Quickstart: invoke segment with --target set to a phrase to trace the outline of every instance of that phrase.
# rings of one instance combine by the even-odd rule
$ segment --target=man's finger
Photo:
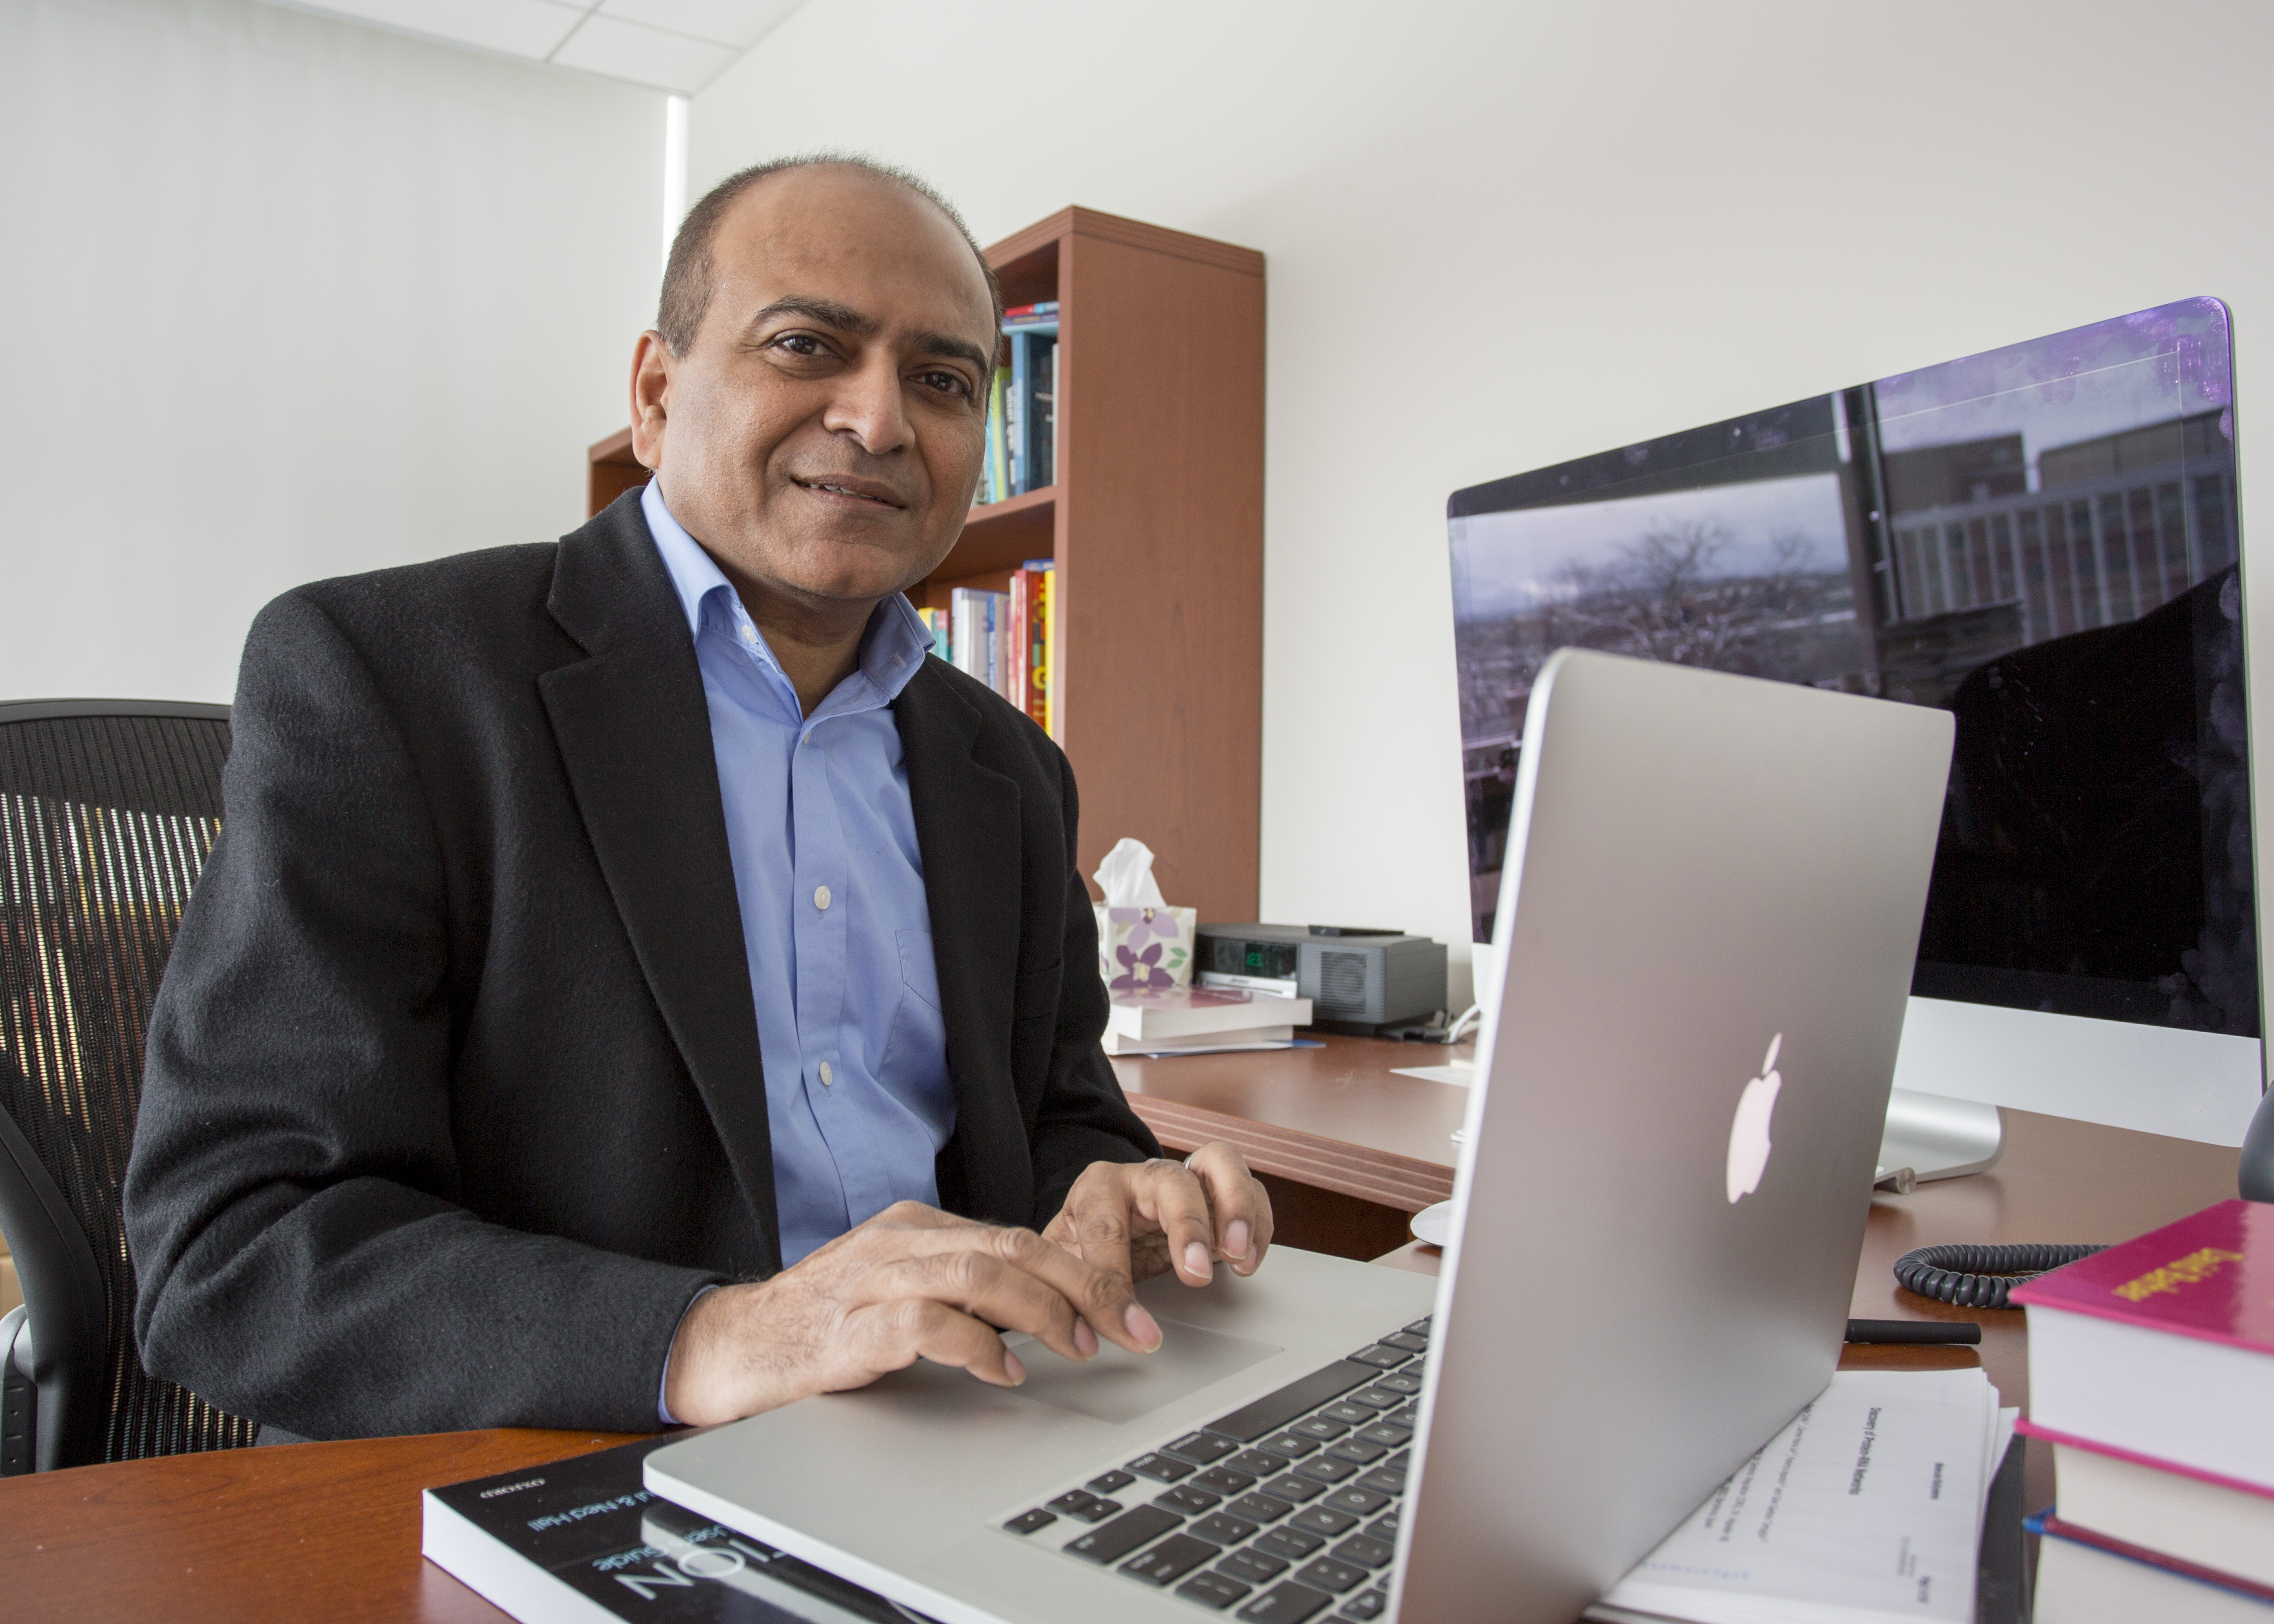
[[[1169,1257],[1179,1277],[1191,1285],[1207,1284],[1212,1278],[1216,1229],[1206,1192],[1193,1172],[1180,1162],[1156,1160],[1133,1170],[1139,1192],[1138,1210],[1158,1224],[1167,1241]]]
[[[1025,1380],[1026,1370],[993,1329],[973,1318],[934,1299],[912,1297],[867,1305],[856,1311],[845,1321],[847,1360],[824,1380],[826,1391],[862,1387],[889,1371],[905,1368],[917,1357],[964,1370],[992,1385],[1015,1387]]]
[[[1252,1274],[1260,1264],[1274,1232],[1269,1194],[1250,1171],[1237,1148],[1222,1141],[1214,1141],[1193,1153],[1187,1164],[1202,1184],[1214,1219],[1216,1248],[1241,1276]]]
[[[998,1328],[1026,1332],[1070,1362],[1081,1362],[1095,1353],[1095,1338],[1086,1351],[1076,1340],[1077,1310],[1064,1294],[1039,1277],[1005,1261],[990,1248],[974,1247],[904,1259],[876,1271],[872,1279],[863,1282],[863,1293],[880,1302],[917,1297],[939,1302]]]

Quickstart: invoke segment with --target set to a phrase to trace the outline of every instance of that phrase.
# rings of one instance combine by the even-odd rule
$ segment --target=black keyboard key
[[[1322,1504],[1305,1509],[1295,1515],[1287,1525],[1289,1529],[1335,1538],[1342,1537],[1357,1526],[1360,1517],[1347,1511]]]
[[[1116,1562],[1160,1535],[1179,1527],[1179,1519],[1169,1513],[1151,1506],[1137,1507],[1063,1546],[1066,1552],[1105,1566]]]
[[[1348,1357],[1352,1361],[1374,1366],[1384,1370],[1392,1370],[1408,1362],[1412,1356],[1406,1350],[1382,1344],[1376,1344]]]
[[[1257,1524],[1222,1512],[1218,1512],[1190,1525],[1188,1531],[1195,1537],[1224,1546],[1235,1545],[1246,1539],[1257,1531]]]
[[[1297,1437],[1321,1442],[1331,1442],[1344,1435],[1351,1428],[1347,1423],[1321,1417],[1314,1417],[1301,1422],[1289,1431]],[[1366,1418],[1372,1419],[1369,1413]]]
[[[1120,1567],[1120,1573],[1163,1588],[1221,1553],[1220,1547],[1181,1532],[1160,1542]]]
[[[1247,1473],[1259,1478],[1274,1475],[1287,1469],[1291,1462],[1291,1458],[1273,1454],[1259,1448],[1251,1448],[1240,1452],[1224,1463],[1230,1469]]]
[[[1329,1558],[1321,1558],[1297,1571],[1296,1578],[1319,1589],[1338,1592],[1347,1590],[1366,1581],[1369,1575],[1366,1569]]]
[[[1314,1479],[1289,1473],[1269,1480],[1258,1485],[1258,1492],[1293,1502],[1307,1502],[1324,1492],[1325,1485]]]
[[[1251,1586],[1216,1571],[1199,1574],[1177,1588],[1176,1595],[1219,1612],[1250,1593]]]
[[[1427,1335],[1407,1331],[1382,1339],[1382,1345],[1402,1350],[1411,1353],[1419,1354],[1426,1352],[1429,1345]]]
[[[1085,1486],[1101,1495],[1109,1495],[1128,1486],[1137,1480],[1131,1473],[1113,1469],[1090,1480]]]
[[[1236,1616],[1247,1624],[1302,1624],[1332,1604],[1332,1596],[1294,1582],[1281,1583],[1243,1607]]]
[[[1200,1465],[1211,1464],[1240,1447],[1234,1440],[1204,1432],[1196,1432],[1164,1447],[1166,1451]]]
[[[1339,1360],[1209,1424],[1210,1430],[1250,1444],[1282,1428],[1326,1402],[1366,1383],[1376,1374],[1372,1368]]]
[[[1392,1448],[1403,1447],[1411,1442],[1413,1429],[1405,1425],[1387,1421],[1381,1421],[1361,1430],[1356,1434],[1359,1438]],[[1098,1487],[1094,1482],[1090,1486]]]
[[[1296,1469],[1293,1475],[1311,1478],[1324,1484],[1337,1484],[1356,1474],[1359,1468],[1351,1462],[1334,1458],[1329,1455],[1323,1455],[1305,1462]]]
[[[1156,1495],[1152,1504],[1185,1515],[1201,1515],[1213,1510],[1220,1502],[1220,1496],[1187,1486],[1180,1486]]]
[[[1293,1459],[1299,1459],[1315,1452],[1320,1446],[1318,1440],[1290,1432],[1284,1432],[1263,1440],[1259,1448]]]
[[[1346,1600],[1337,1617],[1363,1622],[1378,1619],[1386,1609],[1388,1598],[1386,1591],[1377,1589],[1363,1592]]]
[[[1085,1490],[1074,1490],[1047,1502],[1049,1508],[1092,1524],[1100,1523],[1124,1509],[1120,1502],[1092,1494]]]
[[[1400,1519],[1400,1509],[1394,1508],[1367,1526],[1366,1531],[1369,1536],[1394,1545],[1398,1532]]]
[[[1419,1335],[1427,1335],[1430,1334],[1433,1316],[1426,1316],[1405,1327],[1407,1331]]]
[[[1284,1527],[1268,1531],[1258,1538],[1250,1548],[1262,1551],[1296,1561],[1306,1560],[1327,1544],[1325,1538],[1309,1531]]]
[[[1129,1470],[1138,1474],[1165,1483],[1175,1483],[1190,1475],[1197,1469],[1191,1464],[1164,1455],[1152,1454],[1128,1463]]]
[[[1220,1465],[1209,1468],[1193,1477],[1188,1486],[1200,1487],[1222,1495],[1242,1493],[1255,1485],[1256,1477]]]
[[[1418,1372],[1394,1372],[1376,1378],[1374,1387],[1409,1395],[1417,1395],[1421,1392],[1423,1385],[1422,1378]]]
[[[1037,1508],[1027,1512],[1007,1522],[1004,1526],[1008,1530],[1023,1536],[1035,1531],[1057,1521],[1056,1515],[1048,1510]]]
[[[1350,1485],[1334,1491],[1320,1502],[1320,1508],[1330,1508],[1339,1513],[1349,1513],[1359,1517],[1369,1516],[1387,1507],[1393,1497],[1373,1489]]]
[[[1275,1522],[1294,1510],[1293,1504],[1258,1492],[1243,1496],[1231,1502],[1224,1509],[1236,1515],[1260,1523]]]
[[[1216,1571],[1238,1576],[1252,1584],[1267,1583],[1285,1571],[1290,1565],[1290,1560],[1260,1549],[1249,1547],[1233,1553],[1219,1564]]]
[[[1326,1407],[1318,1413],[1321,1417],[1351,1426],[1368,1425],[1375,1418],[1375,1414],[1371,1409],[1344,1401]]]
[[[1387,1565],[1394,1557],[1394,1545],[1365,1534],[1354,1535],[1334,1546],[1331,1554],[1334,1558],[1362,1568],[1375,1568]]]
[[[1365,1473],[1357,1479],[1358,1485],[1394,1496],[1404,1492],[1407,1484],[1406,1469],[1385,1464]]]
[[[1348,1402],[1362,1405],[1379,1411],[1387,1411],[1399,1407],[1407,1402],[1404,1395],[1374,1386],[1359,1390],[1349,1395]]]
[[[1328,1455],[1361,1466],[1369,1466],[1381,1460],[1390,1452],[1387,1446],[1355,1436],[1345,1439],[1326,1450]]]

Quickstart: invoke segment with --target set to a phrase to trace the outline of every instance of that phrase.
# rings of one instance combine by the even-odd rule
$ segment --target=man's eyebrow
[[[874,336],[881,327],[876,319],[838,302],[824,298],[793,295],[774,301],[754,315],[748,326],[754,329],[779,316],[802,316],[843,332],[866,338]],[[914,335],[914,348],[920,353],[966,361],[984,374],[992,374],[992,359],[983,349],[969,341],[934,331],[922,331]]]
[[[983,376],[991,376],[993,370],[992,358],[980,347],[966,340],[938,333],[926,331],[915,335],[915,349],[922,353],[965,360],[979,370]]]
[[[873,335],[879,328],[876,320],[840,303],[823,298],[793,295],[776,300],[755,314],[748,326],[755,327],[778,316],[801,315],[843,331],[864,337]]]

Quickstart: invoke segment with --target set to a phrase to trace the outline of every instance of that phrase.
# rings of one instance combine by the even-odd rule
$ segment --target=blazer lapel
[[[1011,1067],[1011,1035],[1021,934],[1021,823],[1019,788],[1012,779],[974,759],[982,717],[942,670],[927,662],[905,688],[894,705],[923,870],[951,1074],[959,1109],[955,1132],[940,1156],[941,1198],[975,1217],[1009,1225],[1028,1222],[1033,1207],[1033,1166]]]
[[[632,491],[560,544],[548,609],[589,657],[541,674],[538,682],[586,831],[657,1004],[695,1082],[757,1225],[765,1274],[780,1268],[779,1238],[760,1048],[705,697],[683,613]]]

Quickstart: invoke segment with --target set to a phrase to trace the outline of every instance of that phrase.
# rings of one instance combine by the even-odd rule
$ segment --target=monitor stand
[[[2004,1121],[1999,1107],[1897,1087],[1892,1090],[1879,1155],[1879,1182],[1906,1192],[1909,1184],[1963,1176],[1985,1170],[1999,1162],[2003,1150]],[[1904,1169],[1912,1176],[1908,1182],[1900,1177]]]

